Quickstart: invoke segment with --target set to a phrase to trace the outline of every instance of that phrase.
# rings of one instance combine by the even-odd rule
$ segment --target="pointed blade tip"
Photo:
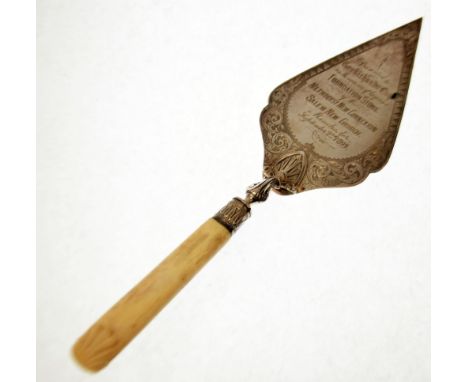
[[[417,26],[418,30],[420,30],[423,21],[423,17],[420,17],[402,26],[402,28],[412,26]]]
[[[411,23],[415,23],[414,24],[418,25],[419,29],[421,26],[423,21],[423,17],[418,17],[420,18],[416,19]]]

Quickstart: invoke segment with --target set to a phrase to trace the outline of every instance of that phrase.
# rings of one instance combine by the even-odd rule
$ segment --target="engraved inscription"
[[[403,113],[412,71],[422,20],[418,19],[368,41],[305,71],[278,86],[270,95],[268,104],[261,113],[260,120],[264,145],[264,176],[279,178],[281,193],[295,193],[318,188],[351,186],[362,182],[369,174],[380,170],[387,162],[393,148]],[[292,163],[292,159],[298,160],[293,163],[301,164],[300,168],[293,167],[299,176],[283,177],[283,167]],[[297,153],[303,153],[300,162]]]
[[[382,45],[376,46],[350,58],[310,78],[299,86],[292,94],[286,106],[287,117],[285,123],[293,137],[301,144],[310,144],[318,155],[329,158],[344,159],[359,155],[369,149],[380,139],[390,123],[393,107],[399,95],[397,91],[405,55],[404,40],[394,39]]]

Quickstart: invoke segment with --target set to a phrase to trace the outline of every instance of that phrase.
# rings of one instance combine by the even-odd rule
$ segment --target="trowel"
[[[73,356],[86,370],[97,371],[105,367],[165,306],[220,249],[250,215],[252,204],[265,201],[271,190],[285,196],[319,188],[355,186],[364,181],[369,174],[380,170],[385,166],[393,150],[405,106],[422,19],[418,19],[353,48],[297,75],[275,88],[270,95],[267,106],[261,111],[260,121],[264,150],[263,179],[249,187],[244,198],[235,197],[204,223],[165,259],[103,315],[78,339],[72,350]]]

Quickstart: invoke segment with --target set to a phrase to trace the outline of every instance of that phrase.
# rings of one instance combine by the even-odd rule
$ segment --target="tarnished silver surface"
[[[250,206],[243,200],[241,198],[235,197],[225,206],[215,214],[213,218],[225,227],[231,232],[233,232],[246,220],[250,217]]]
[[[372,172],[380,170],[387,162],[394,146],[406,99],[422,20],[418,19],[356,47],[300,74],[279,86],[271,93],[268,104],[261,113],[260,121],[264,145],[264,180],[249,187],[245,199],[234,198],[213,217],[233,233],[250,215],[250,203],[265,201],[271,189],[281,194],[290,194],[318,188],[352,186],[361,182]]]
[[[361,183],[371,172],[378,171],[386,164],[395,142],[405,103],[422,20],[418,19],[356,47],[300,74],[279,86],[271,93],[268,104],[261,113],[260,121],[264,145],[264,176],[277,178],[280,184],[274,189],[283,194],[295,193],[317,188],[351,186]]]
[[[252,203],[265,201],[268,198],[271,188],[279,186],[279,180],[275,178],[268,178],[260,182],[256,183],[248,187],[246,194],[245,202],[250,205]]]
[[[227,228],[230,232],[234,232],[242,223],[250,217],[250,206],[252,203],[263,202],[268,198],[271,188],[277,186],[279,183],[276,178],[268,178],[247,188],[245,200],[237,197],[234,198],[216,214],[213,218]]]

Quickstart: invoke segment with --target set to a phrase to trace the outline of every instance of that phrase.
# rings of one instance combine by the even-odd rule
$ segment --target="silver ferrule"
[[[228,229],[231,232],[236,231],[242,223],[250,217],[250,210],[251,212],[250,204],[258,202],[262,202],[266,200],[272,187],[278,186],[278,181],[274,178],[267,178],[261,182],[251,185],[247,190],[245,199],[243,199],[236,197],[232,199],[229,203],[220,210],[217,213],[213,218]]]

